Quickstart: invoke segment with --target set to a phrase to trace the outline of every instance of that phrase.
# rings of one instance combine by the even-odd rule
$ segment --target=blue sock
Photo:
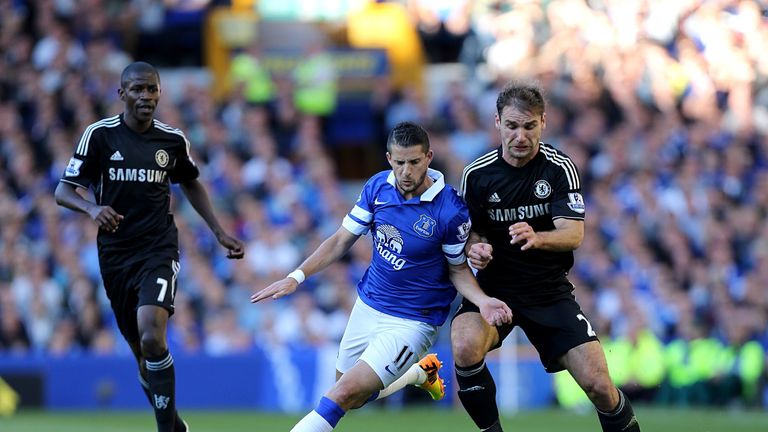
[[[330,399],[326,397],[322,397],[315,411],[328,422],[331,426],[335,428],[340,419],[345,415],[345,412],[340,406]]]

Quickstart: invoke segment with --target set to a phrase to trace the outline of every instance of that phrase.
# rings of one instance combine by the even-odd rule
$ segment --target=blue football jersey
[[[456,291],[449,278],[448,264],[460,264],[465,262],[464,248],[471,226],[468,210],[454,188],[445,184],[443,173],[429,168],[428,174],[435,183],[420,196],[407,200],[396,190],[394,173],[390,170],[376,174],[366,183],[356,204],[343,220],[343,226],[354,235],[364,235],[370,231],[373,244],[372,262],[358,285],[358,294],[365,303],[379,311],[391,315],[420,321],[435,325],[442,325],[446,319]]]

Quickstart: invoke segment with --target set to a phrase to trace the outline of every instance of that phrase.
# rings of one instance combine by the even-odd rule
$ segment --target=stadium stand
[[[612,369],[623,388],[648,401],[667,404],[768,405],[765,383],[768,340],[768,111],[768,8],[760,1],[699,2],[550,0],[541,2],[480,0],[437,23],[428,8],[441,2],[405,1],[426,41],[428,59],[459,64],[465,79],[438,86],[414,75],[414,85],[393,86],[385,77],[371,78],[370,87],[328,117],[328,124],[301,115],[293,104],[293,84],[288,77],[276,74],[274,100],[265,104],[250,104],[236,85],[222,99],[203,80],[187,79],[179,72],[161,102],[158,117],[187,131],[205,180],[227,228],[248,241],[245,261],[228,262],[185,201],[174,201],[183,253],[176,312],[170,330],[172,351],[193,356],[257,355],[261,347],[325,347],[338,341],[355,294],[355,285],[370,256],[370,246],[360,241],[348,259],[306,282],[307,294],[255,307],[248,303],[249,294],[292,269],[335,225],[353,203],[359,180],[384,167],[384,137],[389,125],[406,118],[428,124],[436,154],[435,163],[455,186],[464,165],[499,142],[493,123],[496,90],[509,78],[535,77],[549,93],[546,141],[567,151],[581,169],[588,211],[585,239],[571,274],[577,298],[607,345]],[[0,0],[0,359],[131,356],[120,339],[100,282],[94,232],[79,214],[57,208],[51,195],[81,132],[90,123],[121,110],[115,86],[122,66],[149,53],[161,68],[201,67],[203,46],[188,34],[203,30],[189,21],[206,16],[165,9],[162,2]],[[564,405],[579,405],[567,382],[556,382],[556,396]],[[356,160],[338,148],[335,138],[362,149],[366,157]],[[659,367],[650,371],[630,360],[638,356]],[[331,36],[335,49],[348,49]],[[455,19],[460,37],[450,33]],[[166,24],[181,30],[176,38]]]

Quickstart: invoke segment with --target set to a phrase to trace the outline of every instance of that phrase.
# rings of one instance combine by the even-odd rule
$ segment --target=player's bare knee
[[[328,392],[327,397],[336,402],[340,407],[346,411],[362,406],[368,397],[364,395],[357,389],[347,385],[338,385],[338,383]]]
[[[615,405],[614,402],[618,402],[618,393],[616,388],[614,384],[609,380],[600,380],[598,385],[595,387],[595,391],[600,399],[604,401],[610,405]]]
[[[477,364],[483,360],[485,354],[483,351],[483,347],[475,340],[464,338],[453,340],[452,345],[454,360],[457,366],[464,367]]]
[[[617,393],[613,384],[610,380],[600,376],[595,376],[583,384],[583,389],[589,398],[598,408],[607,409],[613,408]]]
[[[141,349],[144,357],[155,357],[163,354],[167,349],[165,339],[161,333],[150,331],[146,331],[141,334]]]

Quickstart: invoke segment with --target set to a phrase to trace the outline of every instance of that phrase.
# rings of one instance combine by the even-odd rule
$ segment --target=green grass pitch
[[[150,432],[155,430],[151,410],[126,412],[93,411],[58,412],[42,411],[23,411],[10,418],[0,418],[0,432]],[[477,430],[461,409],[434,409],[424,408],[397,410],[372,407],[349,413],[335,430],[342,432],[460,432],[468,432]],[[683,410],[637,407],[636,412],[640,420],[643,432],[768,432],[768,413],[760,411],[724,410]],[[227,432],[288,431],[301,416],[239,411],[187,411],[182,413],[189,423],[192,432]],[[596,416],[591,413],[577,414],[557,409],[525,412],[503,418],[505,429],[511,431],[562,432],[600,432]]]

